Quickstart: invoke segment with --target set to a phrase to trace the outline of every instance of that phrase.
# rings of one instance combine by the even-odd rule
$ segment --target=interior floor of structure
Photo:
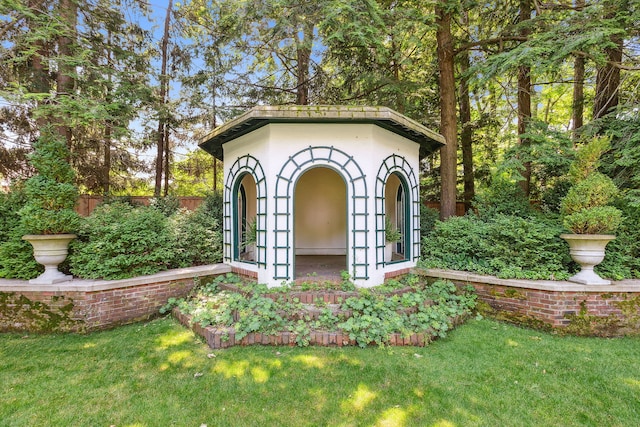
[[[340,279],[340,273],[348,270],[346,263],[346,255],[297,255],[295,261],[295,271],[296,279],[331,280]]]

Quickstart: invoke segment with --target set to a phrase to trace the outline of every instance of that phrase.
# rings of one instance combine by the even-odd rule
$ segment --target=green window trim
[[[267,206],[267,188],[265,175],[259,160],[248,154],[238,158],[231,167],[226,177],[223,207],[224,258],[226,262],[234,261],[255,264],[261,268],[266,268]],[[238,193],[243,177],[250,173],[256,185],[256,254],[255,261],[246,261],[238,259],[241,236],[238,235],[238,208],[237,203]]]
[[[376,268],[382,268],[386,265],[403,262],[411,259],[418,260],[420,253],[420,209],[419,182],[413,169],[405,157],[394,154],[384,159],[377,173],[375,183],[375,204]],[[400,178],[401,185],[405,185],[405,259],[399,261],[385,262],[384,258],[385,246],[385,219],[386,215],[385,200],[385,187],[388,180],[393,173]]]

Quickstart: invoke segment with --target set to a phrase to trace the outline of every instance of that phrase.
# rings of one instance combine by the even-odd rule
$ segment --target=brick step
[[[329,289],[323,290],[297,290],[295,287],[285,293],[276,292],[272,293],[267,293],[262,296],[269,298],[275,301],[280,300],[289,301],[293,301],[297,299],[300,303],[307,304],[313,304],[319,301],[328,304],[339,304],[348,298],[353,297],[357,297],[361,294],[355,291],[345,291]],[[249,290],[244,290],[232,284],[220,284],[219,289],[250,295],[253,293]],[[410,287],[407,287],[393,291],[385,292],[386,296],[402,295],[414,290]]]
[[[212,349],[222,349],[235,346],[262,345],[285,346],[295,346],[297,342],[297,334],[290,332],[279,332],[274,334],[250,333],[238,341],[235,337],[235,331],[232,327],[218,328],[211,326],[203,327],[199,324],[190,322],[190,317],[174,309],[173,314],[182,324],[191,328],[195,333],[203,338]],[[357,346],[356,340],[350,339],[348,333],[342,332],[316,331],[310,332],[309,345],[342,347],[347,346]],[[437,337],[429,331],[417,333],[407,336],[397,333],[390,334],[386,344],[394,346],[426,346]],[[462,320],[454,319],[455,325]]]
[[[280,312],[280,316],[285,316],[291,320],[318,320],[320,316],[325,308],[330,308],[333,314],[345,320],[352,316],[352,310],[341,310],[341,305],[347,298],[360,296],[358,292],[352,291],[327,290],[297,291],[295,289],[284,293],[271,293],[263,294],[264,297],[269,298],[275,301],[283,301],[298,302],[303,305],[303,309],[295,313],[291,314]],[[253,293],[249,290],[244,290],[232,284],[220,284],[220,289],[232,292],[236,292],[244,294],[248,296]],[[384,293],[384,295],[389,297],[397,295],[402,295],[413,290],[410,286],[404,288]],[[410,307],[402,310],[406,314],[414,313],[418,309],[415,307]],[[239,319],[238,312],[233,312],[233,318],[236,323]],[[424,305],[429,306],[435,304],[433,301],[427,300]]]
[[[302,309],[292,313],[278,313],[282,316],[286,316],[291,320],[318,320],[326,308],[330,309],[332,313],[343,321],[352,316],[352,310],[341,310],[342,302],[351,297],[359,296],[359,292],[352,292],[328,289],[312,290],[298,290],[294,288],[284,293],[276,292],[261,295],[276,301],[293,301],[301,303]],[[234,327],[217,327],[211,326],[203,327],[198,324],[191,324],[191,317],[174,309],[173,314],[179,321],[205,339],[210,347],[215,349],[241,345],[261,344],[266,345],[296,345],[298,337],[294,333],[285,331],[272,334],[254,333],[249,333],[241,339],[236,339]],[[313,330],[308,338],[309,345],[330,346],[350,346],[357,345],[357,341],[349,339],[349,334],[341,331],[321,331]],[[436,338],[429,330],[424,332],[403,336],[398,333],[390,335],[386,341],[389,345],[404,346],[424,346]],[[219,289],[231,292],[236,292],[249,296],[253,294],[251,290],[243,289],[231,284],[222,284]],[[383,293],[387,297],[404,294],[414,290],[409,287]],[[416,307],[401,309],[406,315],[417,311]],[[425,301],[425,306],[435,305],[434,301]],[[237,312],[233,314],[234,321],[238,322],[239,316]],[[453,319],[455,324],[462,319]]]

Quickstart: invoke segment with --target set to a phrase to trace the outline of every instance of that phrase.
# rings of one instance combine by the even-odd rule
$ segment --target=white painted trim
[[[0,279],[0,292],[26,292],[30,291],[37,292],[62,292],[66,291],[87,292],[110,290],[163,282],[167,282],[205,276],[224,274],[231,272],[231,267],[226,264],[214,264],[208,265],[169,270],[151,275],[117,280],[96,280],[76,279],[66,282],[59,283],[51,285],[31,285],[27,280],[12,280]]]
[[[600,293],[623,292],[640,292],[640,280],[627,280],[612,282],[612,285],[585,285],[564,281],[538,280],[508,279],[503,279],[492,276],[482,275],[461,271],[415,268],[415,272],[426,276],[466,282],[473,282],[493,285],[497,285],[538,290],[562,292],[589,292]]]
[[[295,255],[312,255],[316,256],[327,255],[342,255],[347,256],[347,248],[295,248]]]

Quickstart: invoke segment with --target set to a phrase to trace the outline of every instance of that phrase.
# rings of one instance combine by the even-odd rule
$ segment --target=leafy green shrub
[[[426,266],[468,271],[488,272],[488,263],[486,271],[480,265],[484,262],[483,255],[488,251],[484,247],[487,240],[485,223],[476,216],[471,214],[461,217],[452,217],[442,222],[437,222],[432,232],[427,238],[422,241],[422,264]]]
[[[432,231],[436,223],[439,219],[439,211],[428,207],[423,203],[421,203],[420,212],[420,234],[422,239],[424,237]]]
[[[498,214],[516,215],[525,217],[532,214],[532,209],[529,201],[522,190],[517,183],[504,174],[499,174],[492,175],[491,184],[485,191],[478,193],[473,202],[473,206],[479,216],[483,218],[490,218]]]
[[[488,249],[487,256],[490,260],[489,263],[498,277],[528,278],[533,279],[560,279],[568,277],[567,267],[571,261],[566,250],[566,244],[559,236],[562,230],[558,221],[552,218],[548,219],[540,216],[525,218],[502,215],[498,215],[487,223],[487,234],[488,242],[484,247]]]
[[[562,200],[565,198],[571,186],[570,180],[560,178],[555,181],[553,185],[547,186],[541,196],[541,207],[544,212],[550,212],[556,214],[560,212]]]
[[[43,271],[43,267],[36,262],[33,256],[33,249],[31,245],[21,237],[28,233],[21,224],[20,219],[19,212],[27,201],[22,186],[18,185],[13,185],[9,194],[0,193],[0,277],[16,279],[31,279],[36,277]]]
[[[595,268],[601,276],[616,280],[640,278],[640,226],[640,207],[627,204],[620,207],[624,214],[624,218],[616,232],[616,239],[612,241],[607,245],[605,258],[603,262]]]
[[[564,241],[558,237],[561,230],[559,223],[539,216],[524,218],[518,216],[500,215],[484,220],[474,215],[468,215],[464,217],[451,218],[446,221],[437,223],[433,231],[422,243],[422,266],[468,271],[494,275],[505,278],[560,279],[568,277],[567,266],[570,262]]]
[[[583,180],[571,187],[561,204],[561,212],[565,215],[570,215],[578,212],[584,209],[603,206],[610,202],[618,194],[618,189],[610,178],[600,173],[593,173]]]
[[[612,206],[598,206],[581,210],[565,217],[562,224],[568,229],[577,234],[595,234],[610,233],[616,230],[622,221],[622,212],[618,209]]]
[[[221,226],[221,219],[211,215],[203,204],[196,211],[180,211],[170,218],[175,238],[175,249],[178,255],[177,266],[199,265],[209,264],[222,262],[222,246],[223,240]]]
[[[177,213],[180,207],[180,202],[179,198],[172,195],[168,195],[163,197],[155,197],[150,199],[150,206],[155,208],[162,212],[165,216],[169,217]]]
[[[39,173],[25,182],[26,203],[20,211],[21,223],[26,234],[54,234],[74,232],[80,224],[80,218],[74,209],[78,196],[78,191],[74,184],[75,174],[67,160],[70,155],[65,143],[50,127],[42,128],[40,137],[34,144],[34,151],[29,158],[30,162]]]
[[[122,203],[112,203],[97,207],[80,230],[78,240],[72,243],[72,253],[70,257],[71,270],[74,275],[85,278],[119,279],[155,273],[169,268],[175,264],[176,254],[173,235],[167,219],[158,209],[146,207],[136,207]]]
[[[622,212],[613,206],[608,206],[618,194],[618,189],[612,179],[598,172],[597,169],[600,157],[609,148],[609,139],[604,137],[595,137],[578,150],[575,162],[571,165],[570,176],[574,183],[561,203],[561,213],[563,214],[565,227],[577,234],[598,234],[608,232],[614,232],[622,220]]]
[[[175,249],[179,255],[177,261],[179,266],[188,265],[201,265],[222,262],[223,256],[222,250],[223,240],[222,228],[223,212],[223,201],[221,193],[214,193],[206,197],[201,204],[194,212],[180,211],[171,219],[175,241]]]
[[[199,209],[215,218],[219,219],[220,223],[222,223],[223,213],[223,196],[221,192],[217,192],[209,194],[205,197],[202,203],[199,207]]]

